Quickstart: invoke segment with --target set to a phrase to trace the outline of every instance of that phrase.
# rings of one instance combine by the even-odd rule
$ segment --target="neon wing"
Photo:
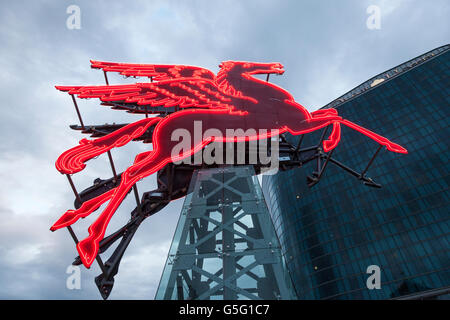
[[[128,63],[104,62],[91,60],[91,68],[97,69],[101,69],[106,72],[117,72],[128,77],[149,77],[156,81],[160,81],[165,80],[181,78],[188,78],[193,77],[215,81],[215,74],[211,71],[207,69],[193,66],[175,65],[140,64]]]
[[[217,85],[210,80],[194,78],[181,78],[175,79],[165,80],[153,83],[139,83],[123,85],[83,86],[56,86],[57,89],[82,98],[98,98],[103,102],[101,104],[110,106],[114,109],[124,109],[134,113],[158,113],[164,110],[152,110],[157,107],[169,108],[172,107],[185,108],[189,107],[198,108],[221,108],[233,109],[232,101],[232,97],[226,95],[218,89]]]

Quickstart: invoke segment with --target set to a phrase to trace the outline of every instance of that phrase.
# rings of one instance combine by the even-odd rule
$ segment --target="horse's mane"
[[[224,62],[220,65],[220,69],[221,68],[217,74],[216,80],[218,87],[223,93],[236,97],[243,97],[243,96],[242,92],[238,90],[231,84],[229,82],[227,78],[228,72],[230,72],[234,66],[234,63],[230,61],[226,61],[228,62]]]

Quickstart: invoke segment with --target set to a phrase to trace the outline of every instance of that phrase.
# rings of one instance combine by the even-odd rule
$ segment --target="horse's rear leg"
[[[142,179],[156,172],[164,167],[167,163],[172,162],[171,153],[171,148],[161,149],[158,148],[152,151],[139,154],[135,159],[135,163],[122,173],[121,177],[121,181],[119,185],[115,190],[107,206],[92,225],[88,228],[89,236],[81,241],[77,245],[77,249],[80,255],[81,260],[86,267],[90,267],[98,252],[99,248],[99,242],[103,239],[107,226],[113,215],[133,185]],[[194,154],[194,149],[191,153],[184,154],[184,158]],[[154,143],[155,147],[160,143]]]
[[[382,145],[386,146],[389,151],[400,153],[407,153],[407,150],[401,146],[373,132],[350,121],[345,119],[332,120],[333,126],[333,130],[331,134],[328,139],[323,141],[324,151],[327,152],[335,148],[340,140],[341,130],[339,123],[341,123],[365,135],[374,140]],[[331,108],[329,109],[322,109],[311,113],[314,121],[319,121],[328,117],[334,117],[338,115],[337,110]]]
[[[407,154],[408,152],[406,149],[399,145],[389,140],[388,139],[373,132],[350,121],[344,119],[339,121],[341,123],[367,136],[380,144],[385,146],[388,150],[393,152]]]
[[[333,127],[332,132],[328,138],[329,139],[324,140],[323,143],[323,148],[325,152],[328,152],[334,149],[338,144],[340,140],[341,136],[341,129],[340,124],[337,120],[332,123]]]
[[[124,173],[123,173],[120,185],[116,187],[112,195],[109,200],[107,207],[105,209],[88,229],[89,236],[81,241],[77,245],[77,249],[84,265],[89,268],[97,255],[99,248],[99,243],[101,239],[103,239],[108,223],[132,186],[136,182],[123,179]]]

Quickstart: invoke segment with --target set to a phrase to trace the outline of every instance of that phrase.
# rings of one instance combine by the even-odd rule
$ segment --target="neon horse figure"
[[[88,230],[90,235],[76,245],[83,265],[89,268],[98,253],[99,243],[104,237],[107,225],[120,204],[135,183],[161,169],[170,162],[178,161],[191,156],[213,141],[232,142],[266,139],[273,135],[288,132],[294,135],[306,134],[332,124],[332,131],[329,137],[323,141],[323,150],[328,152],[337,146],[340,139],[341,130],[340,125],[345,125],[369,137],[393,152],[407,153],[406,149],[373,132],[340,117],[335,109],[323,109],[311,113],[294,100],[293,96],[285,90],[273,84],[253,76],[257,74],[284,74],[283,66],[279,63],[223,62],[217,75],[206,69],[197,67],[177,65],[152,65],[116,63],[91,61],[93,68],[102,69],[106,72],[117,72],[126,76],[150,76],[154,82],[119,85],[93,86],[56,86],[57,89],[82,98],[98,98],[106,105],[138,106],[146,109],[154,107],[176,107],[178,111],[164,117],[146,118],[127,125],[103,137],[92,140],[82,139],[79,145],[62,153],[56,162],[56,167],[62,174],[73,174],[84,169],[86,161],[110,150],[122,146],[146,132],[149,127],[155,126],[152,138],[153,150],[137,155],[133,164],[122,173],[120,184],[109,191],[85,202],[76,210],[69,210],[51,227],[51,231],[71,225],[79,219],[87,216],[108,201],[107,206]],[[201,121],[204,135],[202,141],[192,141],[191,148],[172,155],[172,149],[180,142],[171,140],[173,130],[181,128],[194,133],[194,121]],[[257,132],[269,132],[252,136],[227,137],[226,129],[253,129]]]

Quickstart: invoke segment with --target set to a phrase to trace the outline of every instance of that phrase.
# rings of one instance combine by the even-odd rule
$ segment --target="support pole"
[[[71,178],[69,174],[66,174],[67,177],[74,193],[77,199],[79,200],[80,204],[82,203],[81,198],[78,193]],[[71,226],[67,226],[67,228],[69,232],[75,243],[76,244],[78,244],[78,239]],[[97,253],[96,259],[98,264],[102,271],[102,273],[106,274],[104,265],[99,255]]]
[[[80,203],[81,205],[82,201],[81,198],[75,187],[75,186],[72,180],[70,175],[68,174],[66,174],[66,176],[73,191],[75,195],[75,196]]]
[[[332,149],[328,154],[324,164],[323,165],[321,169],[319,174],[318,179],[320,179],[327,166],[330,159],[335,149]]]
[[[305,135],[301,135],[301,136],[297,145],[295,149],[296,154],[299,150],[303,140],[304,136]]]
[[[134,184],[133,187],[133,189],[137,205],[138,209],[139,216],[140,215],[142,215],[141,201],[140,200],[138,190],[136,184]]]
[[[369,168],[375,159],[382,147],[382,145],[380,145],[375,153],[372,157],[365,169],[364,169],[362,173],[361,171],[360,178],[361,179],[362,179]]]
[[[319,177],[322,171],[321,161],[321,157],[320,155],[321,151],[319,151],[319,155],[317,157],[317,176]]]
[[[234,232],[233,224],[231,224],[231,228],[233,228],[231,231],[227,230],[223,230],[222,234],[223,238],[222,241],[223,259],[223,279],[232,279],[231,284],[234,288],[237,284],[235,277],[236,271],[236,264],[235,257],[233,254],[235,251],[235,236]],[[228,205],[224,205],[222,208],[222,224],[225,225],[234,219],[233,209]],[[236,291],[232,289],[227,286],[224,286],[223,291],[223,299],[228,300],[236,300],[237,296]]]
[[[77,243],[79,242],[77,237],[74,232],[71,226],[68,226],[67,228],[75,243],[75,244],[79,244]]]
[[[83,122],[82,119],[77,103],[75,98],[73,94],[71,96],[77,113],[79,120],[83,130],[85,130],[85,127]]]
[[[322,134],[318,144],[317,146],[318,148],[322,146],[321,145],[323,141],[328,130],[328,127],[330,126],[326,126]]]
[[[107,78],[107,73],[104,69],[103,71],[106,84],[107,85],[109,85],[108,76]]]
[[[114,164],[110,150],[107,151],[107,152],[109,160],[111,167],[114,177],[114,184],[116,184],[118,180],[117,174],[115,168]]]
[[[107,272],[102,260],[99,254],[97,254],[96,259],[97,262],[102,272],[106,277],[107,273]]]

